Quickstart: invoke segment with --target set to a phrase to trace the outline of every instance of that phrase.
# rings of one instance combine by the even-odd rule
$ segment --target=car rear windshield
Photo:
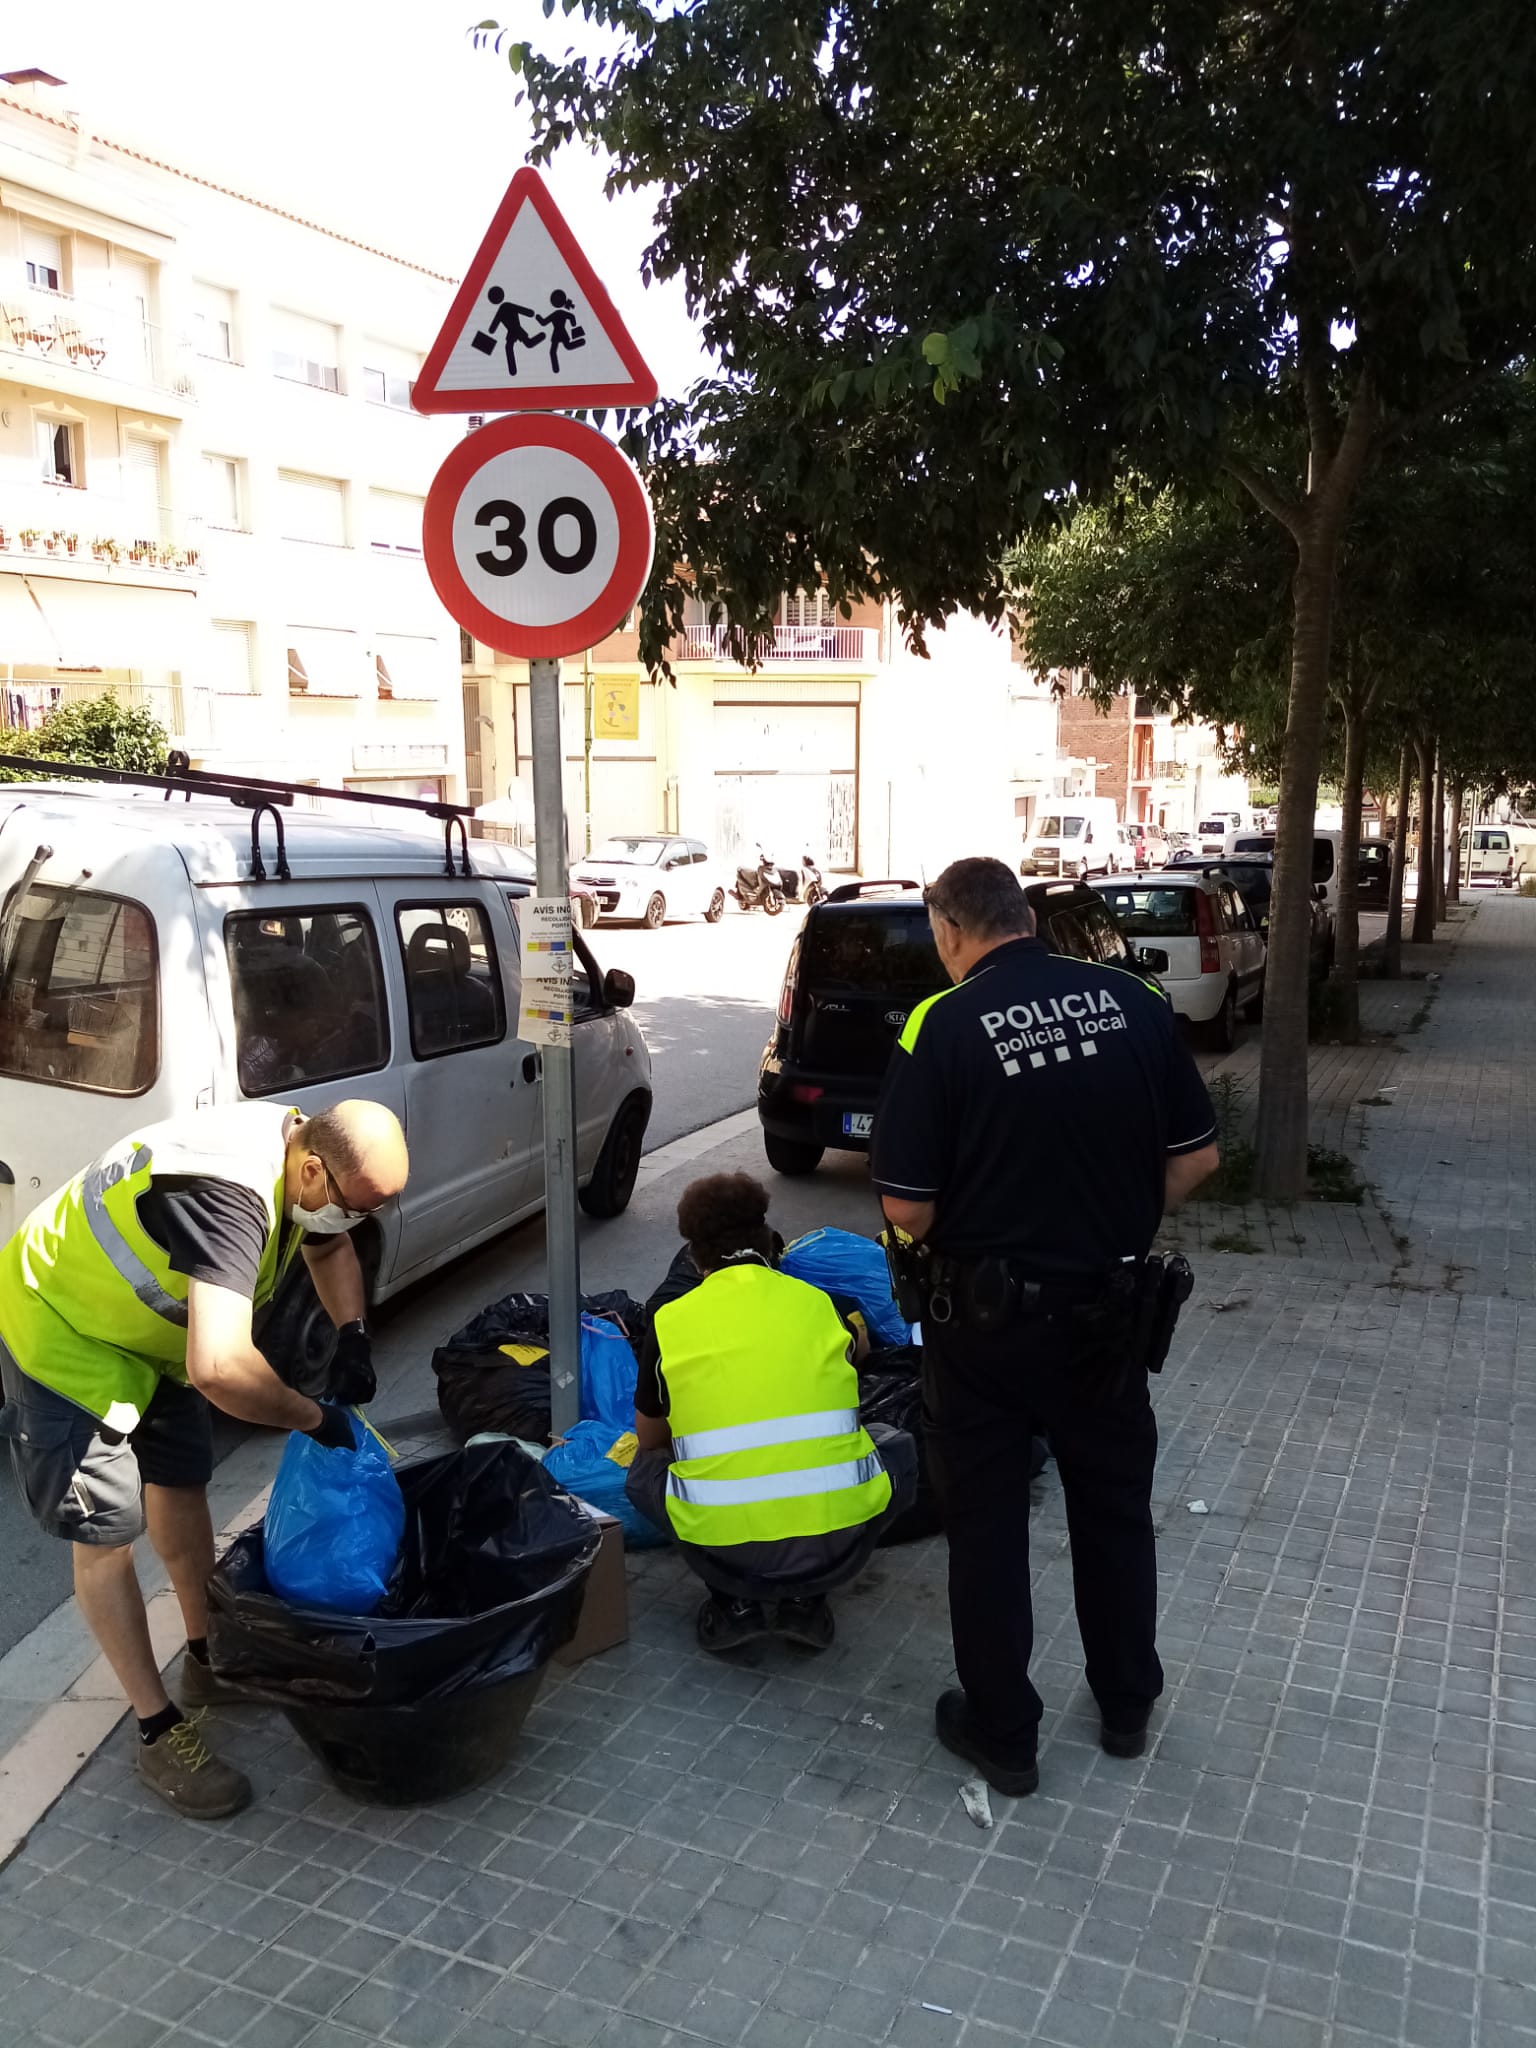
[[[812,918],[804,940],[801,973],[807,987],[817,992],[834,990],[918,1000],[948,986],[948,977],[939,961],[926,912],[919,906],[897,908],[843,909]]]
[[[103,893],[35,885],[18,899],[14,891],[0,914],[5,949],[0,962],[0,1073],[14,1078],[122,1095],[140,1094],[154,1082],[159,1066],[158,985],[155,932],[149,912],[136,902]]]
[[[1209,819],[1200,822],[1197,828],[1198,832],[1203,835],[1224,834],[1227,829],[1226,821],[1221,819]]]
[[[1195,900],[1197,892],[1194,888],[1140,886],[1108,888],[1101,891],[1125,934],[1132,939],[1153,939],[1193,936],[1197,933]]]

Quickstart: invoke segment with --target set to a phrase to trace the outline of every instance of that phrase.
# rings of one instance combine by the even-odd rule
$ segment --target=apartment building
[[[455,427],[410,411],[410,383],[450,301],[453,281],[185,169],[154,162],[71,112],[67,86],[26,77],[0,88],[0,731],[30,728],[54,706],[105,693],[148,706],[197,764],[392,794],[461,796],[464,764],[459,633],[432,593],[421,556],[421,505]]]

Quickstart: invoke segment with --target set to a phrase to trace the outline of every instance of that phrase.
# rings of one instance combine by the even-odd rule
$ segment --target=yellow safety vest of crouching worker
[[[849,1332],[825,1293],[754,1261],[721,1267],[688,1294],[658,1310],[655,1327],[674,1449],[667,1490],[667,1514],[678,1540],[708,1549],[826,1535],[861,1525],[884,1512],[891,1498],[890,1480],[858,1416],[858,1381],[849,1357]]]
[[[258,1308],[274,1296],[304,1232],[282,1232],[285,1134],[294,1110],[264,1103],[204,1120],[194,1147],[164,1124],[127,1138],[37,1207],[0,1251],[0,1335],[22,1373],[92,1413],[108,1428],[126,1434],[136,1427],[162,1377],[186,1383],[189,1284],[139,1222],[137,1203],[155,1176],[199,1174],[250,1189],[263,1204],[268,1227],[252,1304]]]

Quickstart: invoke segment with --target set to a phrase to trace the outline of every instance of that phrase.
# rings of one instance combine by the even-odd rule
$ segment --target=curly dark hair
[[[688,1243],[701,1270],[710,1272],[740,1253],[755,1253],[772,1263],[780,1244],[767,1222],[769,1195],[760,1183],[744,1172],[710,1175],[690,1184],[679,1201],[677,1216],[679,1231]]]

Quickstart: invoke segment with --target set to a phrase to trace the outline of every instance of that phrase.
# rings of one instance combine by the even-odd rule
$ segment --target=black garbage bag
[[[594,1521],[515,1444],[487,1444],[397,1468],[407,1518],[398,1563],[382,1606],[370,1616],[358,1617],[286,1603],[269,1590],[264,1572],[262,1525],[243,1532],[219,1561],[210,1581],[209,1650],[215,1671],[274,1704],[348,1704],[414,1708],[540,1667],[575,1633],[584,1584],[600,1540]]]
[[[435,1351],[432,1360],[441,1411],[460,1443],[484,1431],[501,1433],[544,1444],[549,1442],[551,1391],[547,1361],[521,1363],[501,1347],[511,1345],[536,1352],[548,1345],[548,1300],[544,1295],[515,1293],[487,1306]],[[618,1321],[635,1344],[649,1325],[645,1308],[626,1293],[619,1291],[583,1297],[583,1312]]]
[[[917,1451],[917,1490],[913,1505],[891,1523],[879,1541],[883,1548],[936,1534],[942,1525],[938,1500],[928,1471],[923,1419],[920,1352],[912,1346],[870,1353],[859,1375],[859,1416],[865,1426],[880,1422],[909,1433]]]
[[[550,1658],[575,1634],[587,1577],[601,1539],[595,1522],[514,1444],[490,1444],[434,1456],[397,1469],[407,1515],[401,1558],[382,1607],[369,1617],[351,1617],[282,1602],[266,1586],[261,1526],[245,1531],[220,1560],[210,1581],[209,1650],[215,1672],[283,1708],[296,1732],[342,1789],[365,1802],[407,1806],[455,1795],[483,1782],[507,1765]]]

